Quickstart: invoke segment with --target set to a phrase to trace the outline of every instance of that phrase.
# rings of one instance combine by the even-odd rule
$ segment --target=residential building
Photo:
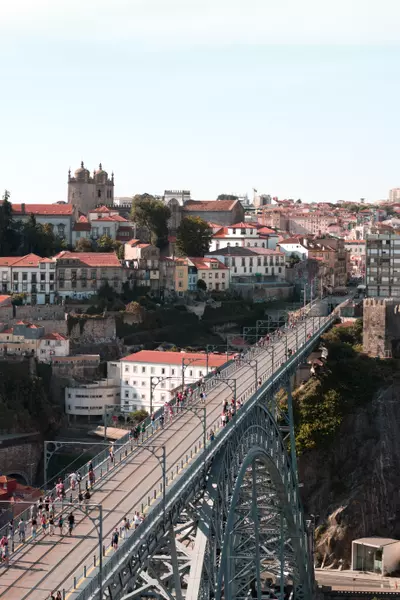
[[[112,205],[114,200],[114,174],[109,178],[107,173],[102,167],[101,162],[98,169],[94,171],[91,177],[89,170],[85,168],[84,163],[81,161],[81,166],[75,171],[74,176],[71,176],[71,171],[68,172],[68,205],[75,208],[85,214],[99,205],[104,203]]]
[[[97,293],[102,286],[107,283],[118,293],[121,291],[124,278],[124,270],[119,259],[115,253],[102,253],[98,252],[78,253],[63,251],[55,257],[57,268],[57,290],[58,296],[64,298],[68,297],[85,298],[89,297]]]
[[[231,226],[220,228],[213,236],[210,246],[210,252],[227,247],[260,247],[264,248],[275,249],[278,241],[278,235],[274,230],[258,224],[240,222]]]
[[[189,264],[191,265],[188,265],[188,291],[193,292],[197,291],[197,287],[198,275],[197,268],[193,265]]]
[[[58,333],[52,333],[46,334],[43,326],[37,325],[24,321],[19,321],[13,326],[8,328],[6,325],[2,324],[0,330],[0,353],[3,355],[25,355],[34,356],[41,362],[50,362],[55,357],[63,357],[69,355],[69,341],[67,337]]]
[[[22,257],[0,257],[1,293],[24,294],[25,302],[31,304],[50,304],[54,302],[56,291],[56,283],[55,279],[56,263],[54,259],[42,258],[34,254],[29,254]]]
[[[124,245],[125,257],[124,262],[127,272],[127,278],[133,286],[144,287],[148,287],[154,291],[158,291],[160,286],[160,251],[157,247],[147,243],[142,243],[136,239],[132,239]]]
[[[197,278],[198,280],[202,279],[206,284],[208,291],[225,291],[229,289],[229,268],[216,258],[200,257],[188,257],[188,264],[197,269]]]
[[[75,208],[70,204],[63,202],[58,202],[54,204],[12,204],[13,219],[27,222],[32,214],[35,218],[37,223],[42,225],[49,224],[55,235],[69,243],[72,241],[72,232],[75,216]]]
[[[291,213],[289,216],[288,228],[291,234],[306,234],[321,235],[325,233],[329,233],[329,226],[336,223],[336,219],[332,213],[326,213],[319,211],[309,212],[305,214],[301,214]]]
[[[400,200],[400,188],[393,188],[389,190],[389,202],[399,202]]]
[[[188,289],[188,270],[189,264],[188,259],[184,258],[176,258],[175,263],[176,267],[174,273],[175,278],[174,283],[174,287],[176,292],[178,296],[182,297],[187,293]]]
[[[348,254],[349,266],[348,273],[354,276],[365,276],[366,254],[366,240],[345,240],[345,248]]]
[[[177,389],[181,388],[183,380],[185,385],[194,383],[202,378],[209,372],[222,366],[226,361],[226,356],[202,353],[173,352],[169,351],[163,352],[157,351],[144,350],[122,358],[119,362],[121,385],[121,410],[128,412],[143,408],[150,412],[150,404],[154,411],[163,406],[166,401],[170,401],[174,396]],[[109,363],[110,367],[108,373],[118,373],[118,363]],[[152,393],[149,387],[152,380]]]
[[[81,214],[73,225],[72,238],[72,244],[75,245],[79,239],[84,238],[89,239],[95,242],[103,236],[107,236],[114,240],[125,242],[132,237],[134,230],[133,225],[116,210],[113,210],[105,206],[101,206],[90,211],[87,216]]]
[[[115,405],[119,407],[121,403],[121,384],[119,379],[101,379],[101,380],[83,383],[76,381],[69,385],[65,389],[65,412],[70,423],[72,417],[74,422],[95,420],[96,421],[103,417],[106,407]]]
[[[284,253],[276,250],[254,247],[250,248],[244,247],[226,247],[207,254],[205,258],[216,258],[230,270],[230,282],[233,283],[235,277],[250,277],[254,276],[261,277],[269,277],[273,276],[279,279],[285,279],[285,264]]]
[[[230,225],[244,220],[244,210],[239,200],[200,201],[190,200],[185,203],[182,210],[182,217],[191,216],[196,216],[201,218],[206,221],[218,223],[222,226]]]
[[[167,257],[160,260],[160,294],[183,297],[187,293],[189,285],[188,272],[189,264],[188,259],[184,258]]]
[[[385,233],[367,235],[366,242],[366,288],[367,296],[386,297],[396,297],[400,296],[400,236]]]

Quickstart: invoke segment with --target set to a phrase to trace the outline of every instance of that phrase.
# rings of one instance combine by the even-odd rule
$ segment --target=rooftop
[[[178,352],[150,350],[142,350],[122,358],[119,362],[138,362],[173,365],[182,365],[182,359],[188,359],[193,360],[193,366],[206,366],[207,362],[207,356],[206,352],[200,353]],[[208,359],[209,367],[216,368],[220,367],[227,362],[226,355],[221,355],[209,354]],[[235,355],[231,355],[227,358],[231,359]]]
[[[228,211],[233,209],[235,205],[239,202],[238,200],[200,201],[191,200],[186,202],[182,210],[191,211],[205,211],[203,212],[212,211],[216,212],[223,211]]]
[[[396,543],[400,543],[400,540],[389,538],[369,537],[365,537],[367,538],[362,538],[354,540],[353,539],[353,543],[355,543],[369,546],[378,548]]]
[[[229,269],[224,264],[217,259],[216,258],[194,257],[189,257],[189,259],[193,264],[193,265],[199,269],[212,269],[211,264],[216,264],[218,269]]]
[[[37,215],[41,215],[68,216],[73,215],[74,209],[73,205],[69,204],[16,204],[12,203],[12,212],[17,215],[27,214],[28,215],[33,214]]]
[[[67,251],[63,251],[54,257],[58,260],[72,260],[81,263],[90,267],[121,267],[121,263],[117,256],[114,252],[107,253],[103,252],[89,252],[75,253]]]

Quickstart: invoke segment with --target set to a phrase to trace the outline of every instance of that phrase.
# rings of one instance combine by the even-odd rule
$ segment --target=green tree
[[[13,219],[12,210],[12,205],[9,199],[11,194],[6,190],[5,190],[0,207],[0,256],[7,256],[15,254],[20,243],[19,226]]]
[[[81,238],[77,240],[75,247],[75,251],[78,252],[92,252],[93,250],[93,246],[91,240],[86,238]]]
[[[202,279],[198,279],[197,284],[197,286],[198,290],[203,291],[207,291],[207,286],[204,280]]]
[[[233,200],[238,200],[238,196],[230,194],[221,194],[217,196],[217,201],[224,200],[230,200],[235,201]]]
[[[97,242],[97,250],[100,252],[109,252],[113,250],[113,246],[114,242],[112,238],[104,233],[103,237],[102,235]]]
[[[211,227],[203,220],[199,217],[190,216],[183,219],[177,231],[177,240],[176,244],[179,252],[183,255],[197,257],[201,257],[210,250],[209,249],[213,234]]]
[[[121,260],[125,259],[124,258],[124,254],[125,250],[124,244],[120,241],[117,240],[113,241],[113,249],[116,253],[118,258]]]
[[[160,247],[164,246],[167,242],[168,238],[168,220],[171,216],[170,208],[161,201],[146,193],[141,195],[135,195],[132,202],[131,219],[141,227],[145,228],[149,231],[152,243]]]

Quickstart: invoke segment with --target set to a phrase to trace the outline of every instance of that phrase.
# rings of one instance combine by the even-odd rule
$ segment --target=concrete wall
[[[389,357],[400,358],[400,302],[394,299],[368,298],[364,300],[363,309],[363,343],[364,351],[372,356]]]

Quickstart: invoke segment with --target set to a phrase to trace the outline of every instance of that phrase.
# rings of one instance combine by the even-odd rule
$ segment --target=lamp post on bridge
[[[181,385],[182,389],[182,393],[184,391],[185,383],[185,371],[187,367],[196,362],[202,361],[204,359],[202,358],[197,358],[183,357],[182,360],[182,366],[181,364],[182,372],[182,381]],[[208,372],[208,353],[206,357],[207,370]]]
[[[154,400],[153,393],[155,388],[161,383],[167,380],[176,379],[178,379],[174,376],[161,377],[157,376],[151,376],[150,379],[150,417],[153,413],[153,398]]]

